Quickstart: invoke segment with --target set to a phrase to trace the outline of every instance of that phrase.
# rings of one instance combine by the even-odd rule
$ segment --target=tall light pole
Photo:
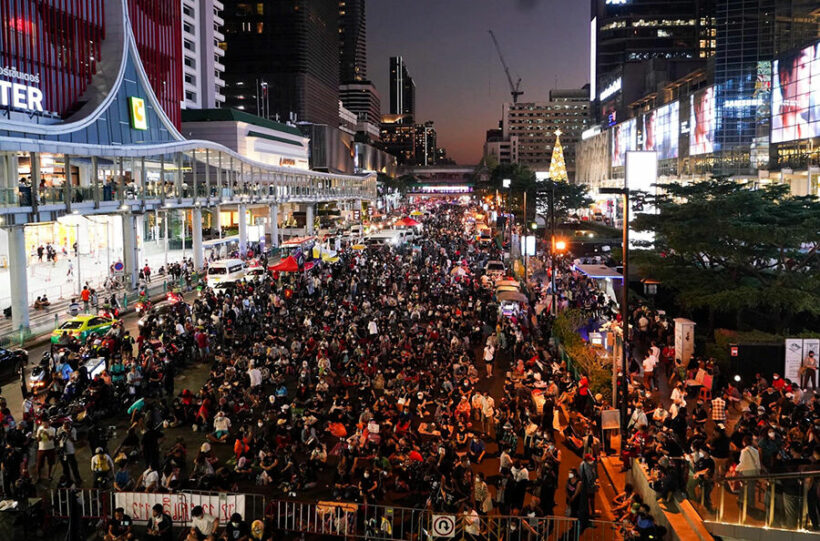
[[[503,188],[507,189],[506,204],[506,213],[507,225],[509,228],[509,262],[512,258],[512,228],[510,212],[511,181],[508,177],[502,180],[502,184]]]
[[[599,188],[599,194],[615,194],[622,195],[623,208],[622,231],[622,260],[623,264],[622,277],[622,293],[621,306],[622,328],[622,372],[620,398],[619,402],[622,427],[625,431],[627,421],[626,416],[628,389],[628,342],[629,325],[628,321],[629,310],[628,262],[629,240],[629,190],[625,188]]]

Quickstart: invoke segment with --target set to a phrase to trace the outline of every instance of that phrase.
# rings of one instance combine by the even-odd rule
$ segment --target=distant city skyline
[[[448,155],[461,164],[476,164],[481,158],[486,129],[496,128],[501,115],[503,103],[510,100],[508,83],[488,33],[490,27],[495,32],[514,77],[521,77],[524,94],[518,101],[546,101],[552,88],[579,88],[588,82],[590,3],[573,0],[449,0],[445,3],[429,0],[371,0],[367,5],[368,74],[383,97],[389,95],[389,57],[400,55],[405,59],[416,84],[416,121],[433,120],[438,133],[438,145],[447,149]]]

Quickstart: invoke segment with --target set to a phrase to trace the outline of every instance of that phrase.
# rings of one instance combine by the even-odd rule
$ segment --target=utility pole
[[[599,194],[615,194],[622,195],[623,210],[622,231],[622,259],[623,263],[621,311],[622,323],[622,375],[620,387],[620,397],[619,401],[622,431],[622,438],[626,437],[627,413],[626,409],[628,392],[628,372],[629,302],[628,267],[629,235],[629,189],[625,188],[599,188]]]

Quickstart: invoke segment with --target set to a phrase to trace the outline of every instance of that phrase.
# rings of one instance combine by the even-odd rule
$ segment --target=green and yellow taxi
[[[57,328],[53,332],[51,336],[51,344],[57,344],[65,331],[80,343],[85,343],[91,336],[103,336],[113,325],[118,320],[102,315],[79,315],[63,323]]]

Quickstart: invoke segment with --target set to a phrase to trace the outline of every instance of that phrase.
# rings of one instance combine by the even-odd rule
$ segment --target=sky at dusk
[[[434,120],[439,143],[458,164],[477,164],[481,157],[486,130],[497,126],[500,119],[502,102],[510,101],[509,86],[488,32],[491,27],[498,39],[514,78],[521,77],[524,94],[518,101],[546,101],[558,77],[558,88],[578,88],[587,83],[589,70],[589,2],[585,0],[369,0],[367,4],[368,76],[375,84],[381,97],[383,114],[389,112],[389,56],[402,55],[416,86],[416,121]]]

